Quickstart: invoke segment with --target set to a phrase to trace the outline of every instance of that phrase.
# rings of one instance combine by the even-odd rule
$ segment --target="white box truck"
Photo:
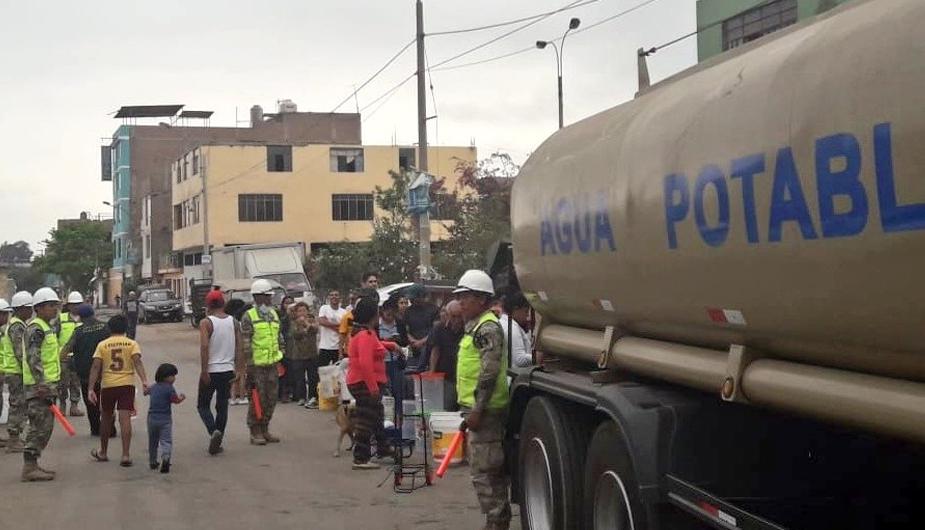
[[[305,247],[303,243],[268,243],[266,244],[238,245],[214,249],[212,254],[213,277],[215,282],[232,280],[265,278],[277,281],[284,287],[289,295],[312,306],[316,303],[312,287],[304,271]]]

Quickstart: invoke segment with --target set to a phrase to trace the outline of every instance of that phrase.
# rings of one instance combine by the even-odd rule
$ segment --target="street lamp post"
[[[557,46],[555,41],[537,41],[535,46],[539,49],[545,49],[547,45],[552,45],[556,54],[558,90],[558,107],[559,129],[564,128],[563,101],[563,68],[562,63],[564,51],[564,47],[565,39],[571,30],[577,29],[580,25],[580,18],[572,18],[569,23],[569,27],[564,34],[561,40],[561,45]]]

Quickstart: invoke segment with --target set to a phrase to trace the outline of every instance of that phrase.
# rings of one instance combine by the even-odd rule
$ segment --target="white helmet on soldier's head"
[[[489,275],[483,271],[473,269],[465,272],[459,280],[456,288],[452,293],[457,294],[467,292],[475,292],[485,294],[490,296],[494,295],[494,291],[493,282]]]
[[[32,307],[33,303],[33,297],[29,292],[25,291],[19,291],[12,296],[11,303],[12,309],[16,309],[22,307]]]
[[[269,280],[265,279],[256,279],[252,284],[250,291],[252,295],[272,294],[273,287]]]
[[[57,294],[54,290],[48,287],[43,287],[36,291],[32,298],[33,306],[37,306],[44,303],[53,302],[60,303],[60,299]]]
[[[80,304],[84,302],[83,296],[77,291],[72,291],[67,295],[66,303],[71,304]]]
[[[12,310],[9,303],[4,299],[0,298],[0,312],[11,312]]]

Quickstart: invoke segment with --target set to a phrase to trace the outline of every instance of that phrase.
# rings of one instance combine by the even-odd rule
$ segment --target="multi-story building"
[[[173,248],[177,255],[176,262],[184,264],[184,286],[190,278],[202,278],[202,250],[233,245],[278,242],[303,242],[307,250],[342,241],[361,242],[370,240],[376,209],[373,193],[377,186],[388,188],[392,182],[389,172],[414,166],[416,148],[393,146],[365,146],[354,144],[319,145],[210,143],[191,150],[173,164]],[[444,188],[452,191],[461,172],[461,164],[476,162],[476,147],[431,146],[428,150],[429,173],[446,179]],[[439,240],[447,235],[440,220],[432,220],[432,239]]]
[[[702,61],[805,19],[822,13],[850,0],[697,0],[697,14],[698,28],[704,28],[698,34],[698,60]]]
[[[197,146],[207,142],[275,143],[361,144],[361,127],[359,114],[297,112],[293,103],[283,100],[277,114],[264,114],[259,106],[252,107],[249,127],[210,127],[207,122],[212,113],[207,111],[181,111],[183,105],[121,107],[115,117],[124,121],[113,134],[111,144],[102,147],[103,179],[113,182],[113,243],[114,257],[109,276],[109,304],[122,292],[123,283],[161,282],[167,275],[180,273],[182,265],[170,260],[172,241],[171,165],[182,155]],[[138,125],[139,120],[167,120],[155,125]]]

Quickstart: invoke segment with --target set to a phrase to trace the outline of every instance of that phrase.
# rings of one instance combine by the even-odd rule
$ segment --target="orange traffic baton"
[[[251,399],[254,406],[255,415],[257,420],[260,421],[263,419],[263,412],[258,391],[256,387],[253,387],[251,393]]]
[[[76,432],[72,424],[70,423],[56,404],[51,404],[50,407],[51,412],[53,413],[57,420],[62,426],[65,430],[69,436],[75,436]]]
[[[463,423],[460,430],[455,434],[447,452],[440,464],[436,472],[437,478],[442,478],[446,472],[450,464],[453,457],[456,453],[465,437],[465,423]]]

